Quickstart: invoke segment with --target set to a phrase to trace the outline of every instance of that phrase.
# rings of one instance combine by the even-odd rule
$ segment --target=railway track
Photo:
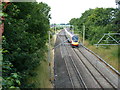
[[[81,61],[89,72],[96,82],[99,84],[100,88],[104,89],[105,88],[111,88],[115,89],[118,87],[108,79],[104,74],[100,72],[98,68],[89,61],[88,57],[87,57],[82,53],[80,49],[73,49],[73,50],[76,55],[76,57],[77,55],[80,61],[81,59]],[[84,59],[83,60],[83,58],[84,58]]]
[[[97,58],[93,58],[89,57],[92,56],[88,54],[83,47],[77,48],[71,48],[71,46],[67,44],[68,45],[62,44],[60,47],[62,56],[64,60],[67,70],[69,77],[70,80],[73,88],[81,88],[87,90],[85,89],[92,88],[100,88],[104,90],[106,88],[112,88],[112,90],[116,90],[118,88],[118,84],[119,74],[117,78],[117,75],[112,75],[114,74],[109,71],[109,70],[105,68],[105,65],[104,65],[98,60],[95,59]],[[62,36],[61,38],[63,41],[66,40],[65,36]],[[103,67],[102,67],[100,66],[104,66],[104,69]]]
[[[68,48],[64,45],[60,48],[62,48],[62,53],[64,53],[64,57],[63,55],[64,59],[68,73],[71,83],[73,88],[83,88],[83,90],[87,90],[87,88],[84,82],[78,69],[73,59],[70,55]],[[63,38],[64,40],[64,37]]]

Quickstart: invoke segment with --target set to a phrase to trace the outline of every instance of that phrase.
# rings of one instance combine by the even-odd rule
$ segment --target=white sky
[[[101,7],[106,8],[111,7],[116,8],[116,5],[115,0],[37,0],[37,2],[43,2],[49,4],[47,5],[51,7],[51,12],[50,12],[52,19],[49,21],[52,23],[58,23],[56,24],[65,23],[69,23],[69,21],[73,18],[79,18],[84,11],[89,9],[90,8],[92,9],[97,7]]]

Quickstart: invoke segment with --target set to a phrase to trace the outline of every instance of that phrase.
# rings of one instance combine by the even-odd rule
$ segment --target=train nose
[[[72,42],[72,46],[78,46],[80,44],[78,42],[74,42],[73,44]]]

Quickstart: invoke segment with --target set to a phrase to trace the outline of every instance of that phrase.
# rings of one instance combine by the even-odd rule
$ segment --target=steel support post
[[[84,46],[85,36],[85,25],[83,25],[83,44]]]

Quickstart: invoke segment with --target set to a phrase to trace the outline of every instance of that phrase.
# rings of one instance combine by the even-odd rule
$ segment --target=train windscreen
[[[73,36],[72,39],[74,42],[78,42],[78,36]]]

